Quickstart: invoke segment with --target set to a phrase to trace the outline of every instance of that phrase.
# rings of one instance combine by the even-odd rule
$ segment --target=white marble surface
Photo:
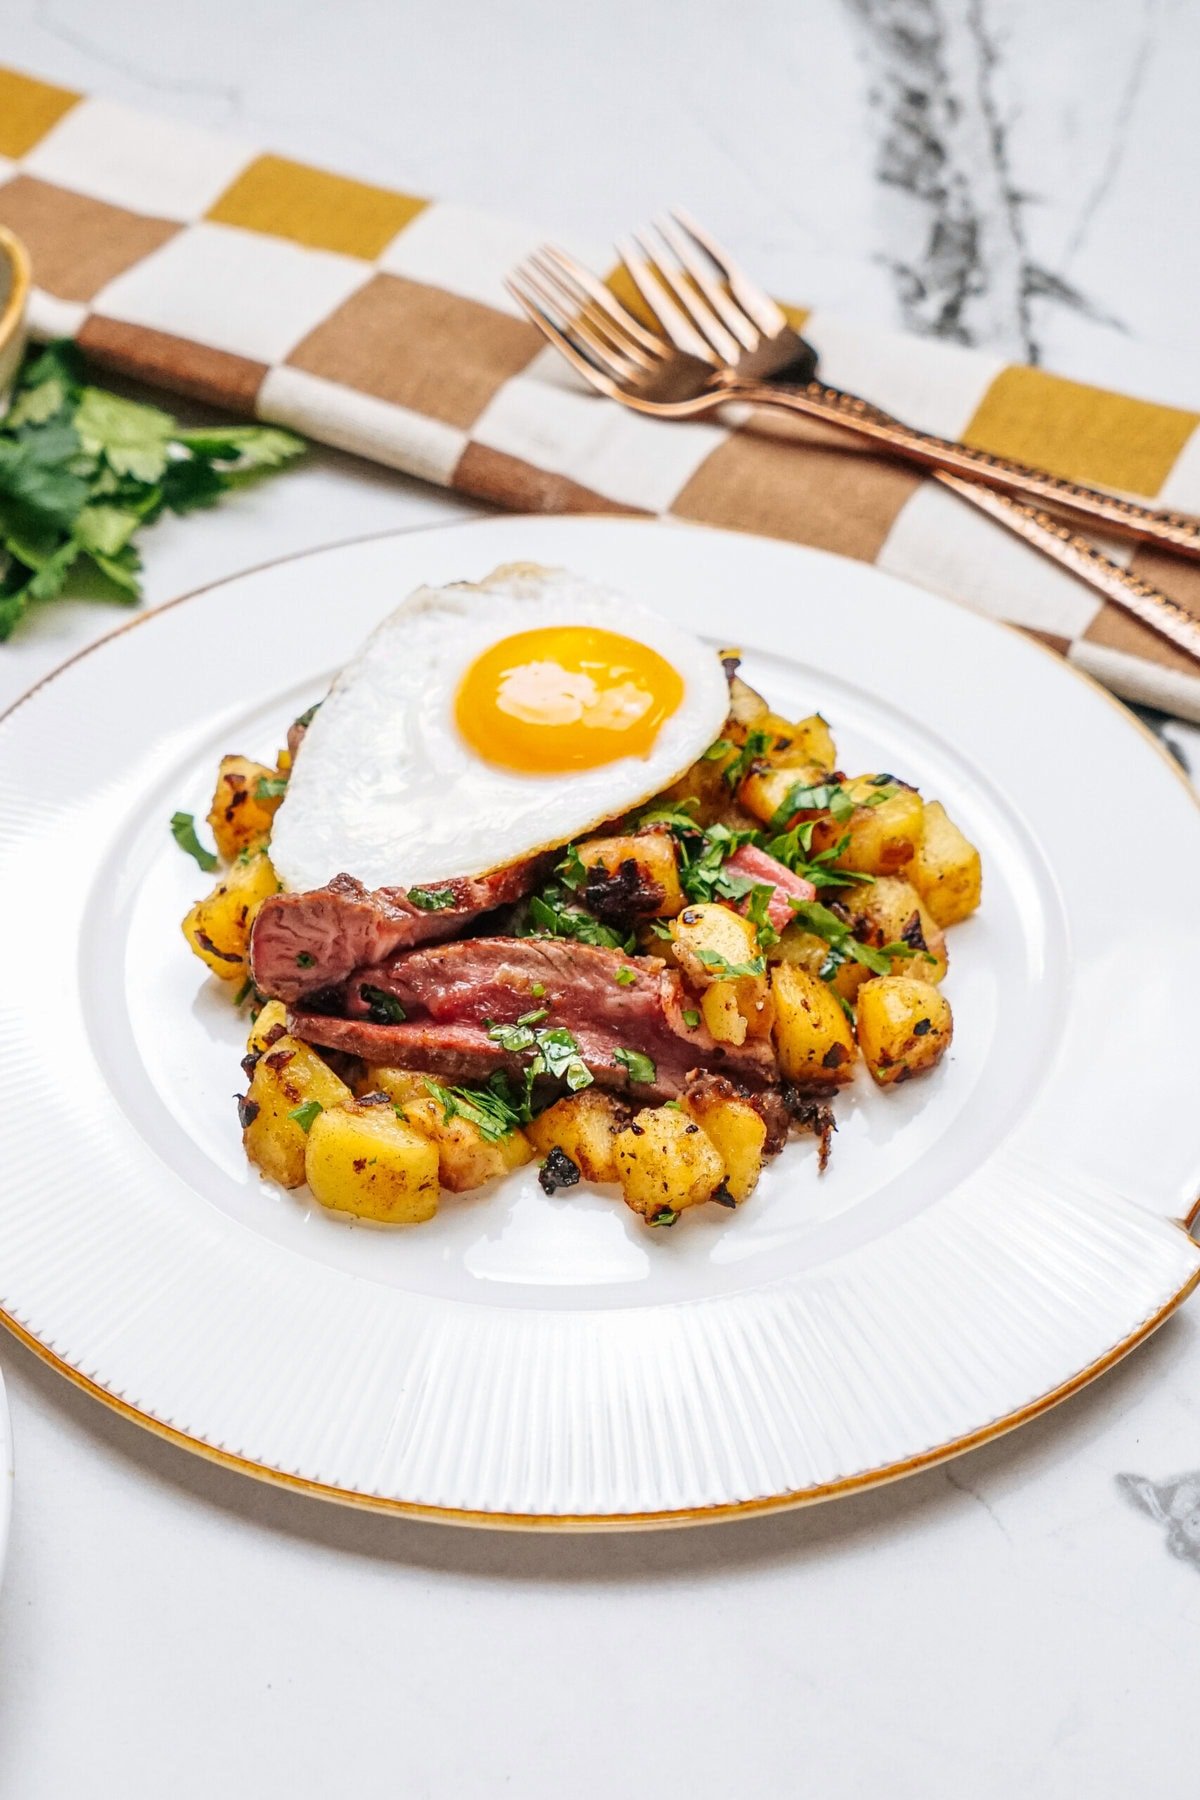
[[[1123,1486],[1123,1472],[1157,1480],[1200,1466],[1200,1314],[1190,1309],[1088,1393],[1016,1435],[923,1478],[806,1512],[697,1532],[593,1539],[524,1539],[375,1520],[261,1488],[152,1440],[78,1394],[12,1343],[0,1344],[13,1413],[18,1475],[11,1552],[0,1608],[0,1794],[26,1800],[240,1796],[597,1796],[630,1784],[691,1800],[745,1793],[990,1800],[1185,1790],[1200,1744],[1193,1676],[1200,1609],[1199,1490]],[[385,7],[376,0],[177,0],[172,4],[10,0],[0,20],[0,59],[110,96],[224,126],[292,154],[606,237],[671,198],[690,202],[784,293],[1041,358],[1066,371],[1200,404],[1191,286],[1200,258],[1192,218],[1200,140],[1190,99],[1200,47],[1200,10],[1182,0],[811,0],[803,7],[615,0],[583,17],[543,0]],[[461,515],[458,502],[347,460],[324,455],[203,520],[160,524],[146,543],[151,603],[280,553],[365,532]],[[102,609],[47,608],[0,657],[0,706],[113,621]]]

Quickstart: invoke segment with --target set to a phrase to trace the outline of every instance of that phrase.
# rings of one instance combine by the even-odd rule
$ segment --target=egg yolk
[[[660,654],[640,642],[600,628],[561,625],[517,633],[490,646],[468,667],[456,697],[455,716],[460,735],[488,762],[522,772],[549,774],[598,766],[627,757],[648,755],[663,722],[677,710],[685,691],[682,677]]]

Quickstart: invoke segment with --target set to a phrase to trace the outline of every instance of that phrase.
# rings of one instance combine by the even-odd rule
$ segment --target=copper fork
[[[954,452],[956,469],[941,467],[927,447],[913,457],[947,487],[1199,660],[1200,626],[1177,602],[1107,557],[1050,514],[957,472],[959,462],[974,473],[977,456],[1006,480],[1010,469],[1045,486],[1055,505],[1066,505],[1064,493],[1118,508],[1126,531],[1149,536],[1138,514],[1165,521],[1200,551],[1200,521],[1139,507],[1121,495],[1110,495],[908,430],[870,403],[811,381],[816,355],[778,307],[695,222],[679,212],[659,225],[658,241],[619,244],[631,277],[662,330],[652,332],[626,309],[603,281],[561,251],[544,247],[509,278],[508,289],[545,336],[595,389],[635,409],[659,417],[694,417],[716,411],[733,401],[782,409],[853,429],[885,448],[893,448],[894,433]],[[1107,510],[1102,523],[1114,529]]]

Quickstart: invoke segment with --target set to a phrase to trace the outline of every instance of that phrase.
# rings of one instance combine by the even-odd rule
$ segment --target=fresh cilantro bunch
[[[186,429],[162,409],[128,400],[85,381],[83,358],[73,344],[63,340],[30,355],[20,373],[10,409],[0,423],[0,640],[7,639],[31,602],[60,596],[71,577],[91,576],[88,592],[97,592],[96,575],[105,597],[126,601],[140,598],[140,557],[132,539],[166,509],[180,514],[208,505],[258,473],[283,466],[302,452],[303,440],[282,429],[256,425]]]

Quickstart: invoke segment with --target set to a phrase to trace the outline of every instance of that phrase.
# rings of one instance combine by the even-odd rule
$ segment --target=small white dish
[[[1200,1189],[1193,1083],[1200,978],[1184,896],[1200,891],[1200,827],[1194,797],[1147,734],[1110,698],[1024,637],[854,562],[750,537],[642,520],[505,518],[354,544],[264,568],[132,622],[34,691],[0,724],[0,877],[14,956],[0,994],[0,1064],[9,1100],[0,1217],[1,1316],[69,1376],[142,1423],[228,1464],[328,1497],[462,1522],[589,1527],[703,1520],[844,1493],[928,1465],[1032,1417],[1112,1364],[1167,1316],[1200,1278],[1200,1252],[1183,1227]],[[261,1182],[244,1160],[233,1102],[244,1023],[186,950],[177,922],[206,881],[172,843],[166,822],[178,807],[203,816],[221,752],[268,755],[373,623],[418,583],[477,577],[518,558],[569,566],[661,608],[718,643],[742,640],[748,677],[788,716],[825,712],[849,768],[895,768],[943,801],[984,852],[984,909],[952,935],[955,1048],[934,1078],[886,1093],[856,1082],[826,1176],[818,1178],[811,1143],[790,1144],[744,1209],[652,1234],[602,1192],[548,1199],[528,1169],[406,1231],[357,1227]],[[1153,870],[1132,892],[1131,856]]]

